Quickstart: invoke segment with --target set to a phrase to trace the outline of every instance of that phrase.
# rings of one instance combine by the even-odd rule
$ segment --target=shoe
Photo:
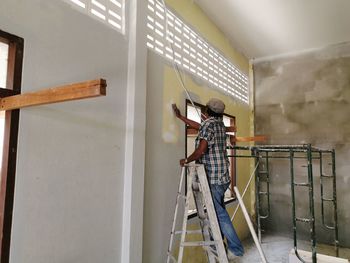
[[[229,250],[228,249],[227,255],[229,262],[234,262],[237,258],[238,260],[239,256],[236,256],[234,253]]]

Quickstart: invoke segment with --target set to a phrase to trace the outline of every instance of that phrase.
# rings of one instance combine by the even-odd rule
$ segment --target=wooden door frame
[[[1,241],[0,254],[0,263],[9,263],[12,224],[14,195],[15,187],[17,151],[18,131],[19,121],[19,109],[5,112],[5,121],[3,155],[1,175],[0,198],[0,206],[3,216],[0,216]],[[7,87],[0,87],[0,97],[5,97],[20,94],[21,92],[22,70],[23,63],[24,39],[0,30],[0,41],[9,44],[7,84]]]

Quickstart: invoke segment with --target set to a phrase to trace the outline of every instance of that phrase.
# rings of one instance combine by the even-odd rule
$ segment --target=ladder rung
[[[323,201],[327,201],[332,202],[335,200],[332,198],[322,198]]]
[[[333,175],[321,174],[321,177],[329,178],[333,178],[334,176]]]
[[[185,231],[186,234],[202,234],[202,231],[200,230],[189,230]],[[183,232],[182,230],[178,230],[180,231],[175,231],[175,233],[176,235],[184,233]]]
[[[268,218],[268,215],[264,215],[266,216],[259,216],[260,219],[264,219]]]
[[[170,256],[170,258],[173,262],[177,262],[177,259],[171,254],[172,253],[168,251],[167,253],[169,258]]]
[[[178,198],[186,199],[186,195],[182,194],[183,193],[178,193]]]
[[[308,183],[294,183],[295,186],[308,186],[309,188],[310,184]]]
[[[330,226],[325,224],[324,226],[328,229],[330,230],[334,230],[336,228],[334,226]]]
[[[268,171],[258,171],[259,174],[268,174]]]
[[[306,223],[311,222],[311,220],[307,218],[300,218],[296,217],[295,220],[297,221]]]
[[[266,192],[262,191],[264,192],[259,192],[260,195],[268,195],[268,192]]]
[[[193,242],[184,242],[179,245],[183,247],[190,246],[208,246],[215,245],[219,242],[215,241],[197,241]]]

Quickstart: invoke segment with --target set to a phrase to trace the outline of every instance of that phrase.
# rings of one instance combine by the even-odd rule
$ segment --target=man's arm
[[[200,124],[183,116],[182,116],[180,111],[177,107],[176,104],[172,104],[172,107],[175,114],[177,118],[178,118],[188,125],[192,128],[198,130],[199,130],[200,126]]]
[[[191,155],[186,159],[181,159],[180,161],[180,165],[183,166],[186,164],[199,159],[207,150],[208,148],[208,142],[206,140],[202,139],[201,138],[199,145]]]

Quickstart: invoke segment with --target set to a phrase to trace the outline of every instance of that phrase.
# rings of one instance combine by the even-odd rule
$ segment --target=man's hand
[[[179,109],[177,108],[176,104],[172,104],[172,107],[175,114],[177,118],[180,118],[181,117],[181,113]]]
[[[180,166],[183,167],[186,163],[186,159],[181,159],[180,162]]]

